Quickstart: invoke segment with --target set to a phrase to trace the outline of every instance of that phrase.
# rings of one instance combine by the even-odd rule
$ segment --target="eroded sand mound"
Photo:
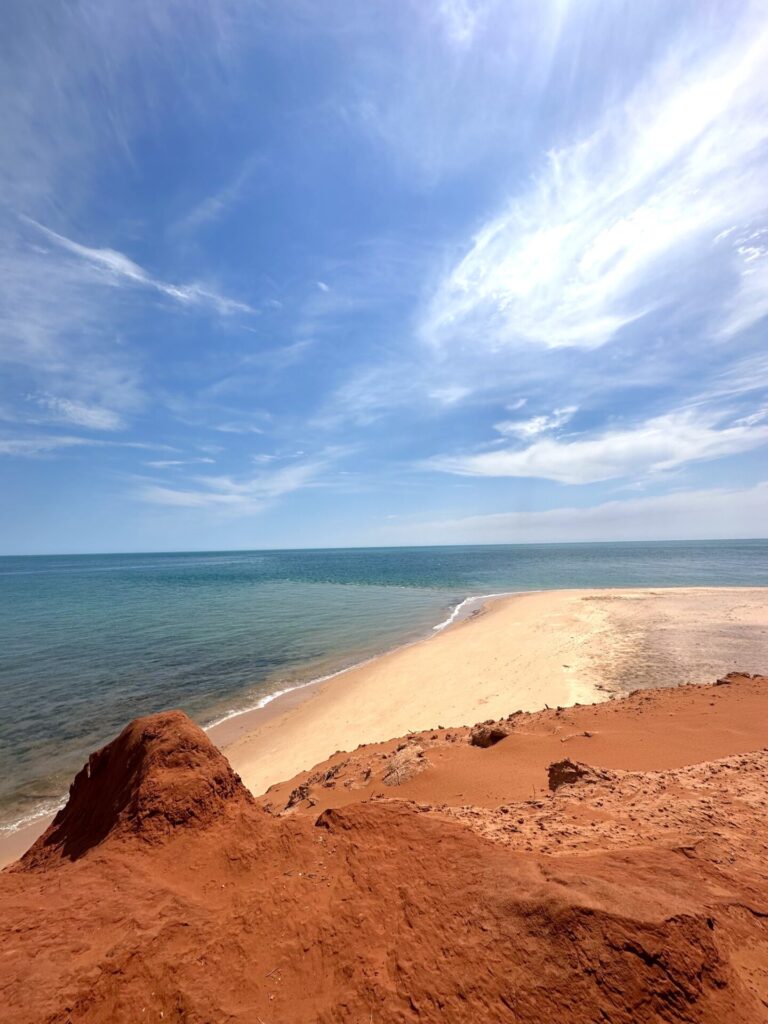
[[[133,721],[109,744],[92,755],[71,784],[68,801],[49,827],[22,859],[22,867],[29,868],[49,865],[59,859],[75,860],[110,837],[139,836],[144,842],[157,843],[168,839],[176,828],[201,827],[230,812],[234,806],[245,806],[252,800],[223,755],[210,742],[203,731],[181,711],[168,711]]]
[[[648,772],[571,754],[567,778],[550,793],[544,767],[536,795],[483,806],[443,799],[464,769],[469,791],[486,785],[468,777],[467,766],[489,758],[498,790],[515,791],[515,743],[520,775],[530,770],[530,748],[557,746],[565,762],[563,737],[596,738],[594,708],[516,718],[506,737],[487,749],[469,744],[469,731],[439,732],[337,757],[257,802],[248,796],[218,750],[178,711],[134,722],[77,776],[68,806],[22,862],[1,875],[0,990],[4,1022],[217,1022],[277,1024],[432,1021],[707,1022],[768,1022],[768,854],[765,843],[768,755],[752,746],[754,721],[740,734],[733,724],[737,706],[752,720],[759,706],[768,721],[768,680],[735,678],[725,687],[686,687],[685,701],[669,689],[629,699],[603,711],[602,736],[632,714],[644,726],[656,717],[692,734],[716,712],[729,726],[731,757]],[[432,778],[435,800],[415,799],[407,787],[428,787]]]

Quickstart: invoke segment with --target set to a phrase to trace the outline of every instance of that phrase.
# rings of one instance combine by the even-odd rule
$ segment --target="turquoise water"
[[[468,596],[500,592],[581,587],[707,585],[768,585],[768,541],[741,541],[374,549],[0,558],[0,823],[7,825],[56,804],[85,757],[135,716],[179,706],[203,724],[259,704],[273,692],[329,673],[427,633]]]

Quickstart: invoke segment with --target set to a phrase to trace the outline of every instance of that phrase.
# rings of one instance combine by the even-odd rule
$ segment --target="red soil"
[[[515,716],[498,731],[510,734],[487,747],[469,745],[467,730],[431,733],[342,755],[256,801],[246,792],[224,758],[180,711],[134,721],[75,778],[67,807],[19,863],[0,874],[0,1000],[3,1022],[155,1022],[287,1024],[436,1021],[703,1022],[768,1022],[768,851],[764,829],[768,788],[768,678],[733,677],[723,686],[650,691],[606,705]],[[553,773],[550,791],[546,766],[567,756],[574,763]]]

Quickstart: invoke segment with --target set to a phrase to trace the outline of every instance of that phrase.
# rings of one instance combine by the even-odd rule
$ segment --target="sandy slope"
[[[740,679],[738,684],[708,686],[684,685],[663,691],[639,690],[623,699],[559,710],[554,709],[504,718],[501,727],[507,738],[486,748],[469,743],[470,728],[430,730],[336,754],[307,771],[271,787],[258,801],[274,813],[300,813],[315,815],[326,808],[390,796],[441,805],[495,808],[509,801],[537,799],[548,792],[548,765],[566,758],[615,771],[663,771],[728,757],[733,754],[768,748],[768,690],[761,680]]]

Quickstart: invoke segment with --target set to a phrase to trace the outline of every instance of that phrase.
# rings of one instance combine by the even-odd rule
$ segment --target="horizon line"
[[[298,551],[334,551],[401,550],[463,548],[490,548],[567,545],[576,546],[619,544],[630,544],[735,543],[768,542],[768,536],[756,537],[730,537],[684,538],[680,537],[645,539],[550,541],[518,541],[482,543],[376,545],[342,545],[279,547],[172,549],[76,552],[34,552],[0,553],[0,558],[93,557],[105,557],[153,555],[235,554],[258,553],[278,553]]]

